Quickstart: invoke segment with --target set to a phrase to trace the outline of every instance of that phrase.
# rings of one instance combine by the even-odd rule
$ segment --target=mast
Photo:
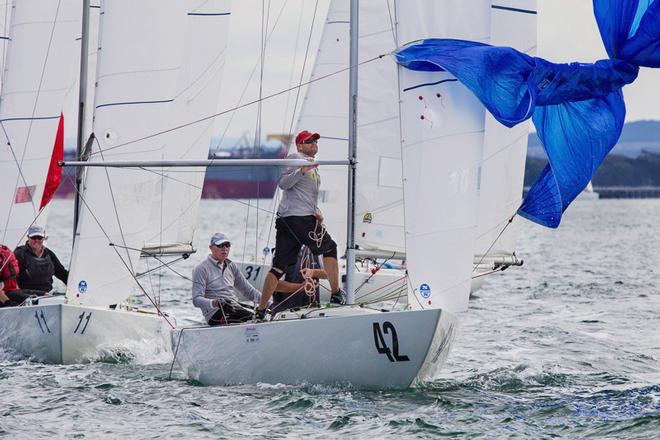
[[[359,10],[359,0],[351,0],[350,5],[350,47],[349,64],[350,68],[349,81],[349,104],[348,159],[350,163],[348,174],[347,245],[346,256],[347,260],[346,281],[346,287],[348,303],[352,305],[355,301],[354,286],[355,256],[355,238],[354,234],[355,206],[355,189],[356,159],[357,109],[358,79],[358,50],[359,34],[358,30]]]
[[[85,105],[87,97],[88,48],[89,40],[89,20],[90,0],[83,0],[81,42],[80,67],[79,92],[78,124],[77,139],[77,160],[82,161],[83,157],[85,126]],[[82,179],[84,168],[80,167],[76,173],[76,189],[74,211],[73,234],[73,241],[75,242],[80,206],[80,196],[82,188]]]

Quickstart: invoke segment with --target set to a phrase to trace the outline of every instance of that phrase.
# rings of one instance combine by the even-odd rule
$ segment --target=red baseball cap
[[[303,130],[296,136],[295,143],[298,144],[311,139],[316,140],[320,138],[320,135],[317,133],[311,133],[306,130]]]

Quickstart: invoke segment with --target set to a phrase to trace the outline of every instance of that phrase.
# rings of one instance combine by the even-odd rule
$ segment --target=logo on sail
[[[363,219],[363,223],[367,223],[369,224],[372,222],[373,216],[372,218],[372,213],[367,212],[367,213],[364,214]]]
[[[88,286],[86,281],[85,280],[81,280],[78,285],[78,289],[79,293],[85,293],[87,290]]]
[[[423,298],[427,299],[431,297],[431,289],[429,285],[425,283],[424,283],[420,285],[419,290],[420,294]]]

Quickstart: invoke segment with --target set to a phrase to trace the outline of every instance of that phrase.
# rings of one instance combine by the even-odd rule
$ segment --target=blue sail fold
[[[594,0],[594,9],[600,32],[610,58],[592,63],[555,64],[538,57],[532,57],[508,47],[495,47],[482,43],[448,39],[426,39],[409,44],[396,52],[398,64],[413,70],[434,71],[448,71],[473,92],[496,119],[506,126],[511,127],[531,117],[548,157],[548,164],[531,188],[518,211],[520,215],[544,226],[557,227],[565,210],[586,186],[605,157],[618,141],[625,118],[625,105],[621,88],[635,80],[640,66],[660,67],[660,0]]]

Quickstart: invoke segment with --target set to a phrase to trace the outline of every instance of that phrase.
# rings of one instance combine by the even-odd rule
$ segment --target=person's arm
[[[261,296],[261,292],[252,286],[246,279],[239,269],[237,265],[232,262],[229,266],[231,269],[234,276],[234,287],[246,297],[256,303],[260,301]]]
[[[323,269],[303,268],[301,271],[304,277],[308,277],[322,279],[328,279],[327,274],[325,270]]]
[[[283,280],[278,280],[276,288],[276,292],[287,293],[293,293],[299,290],[301,290],[305,283],[296,283]]]
[[[54,275],[60,280],[67,285],[69,271],[66,270],[54,252],[49,249],[50,256],[52,261],[54,265]]]
[[[278,185],[282,190],[286,190],[291,188],[300,180],[304,177],[301,168],[297,167],[289,167],[284,170],[281,174],[278,181]]]
[[[205,271],[203,268],[198,266],[193,269],[192,278],[192,300],[195,307],[201,308],[205,306],[212,307],[212,300],[207,298],[204,296],[207,284],[206,280]]]

